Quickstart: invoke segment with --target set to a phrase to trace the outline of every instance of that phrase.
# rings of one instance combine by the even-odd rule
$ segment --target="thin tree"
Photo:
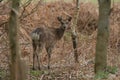
[[[21,60],[20,58],[20,54],[18,42],[18,20],[19,10],[20,0],[12,0],[12,4],[10,16],[9,20],[8,29],[9,41],[11,56],[10,69],[11,77],[10,75],[11,79],[12,80],[25,80],[25,73],[24,73],[26,69],[25,70],[24,64]]]
[[[96,48],[95,63],[95,73],[97,73],[101,71],[104,71],[107,65],[107,53],[109,38],[109,20],[110,12],[111,4],[111,0],[98,0],[99,6],[99,15],[98,28],[97,39]]]
[[[75,62],[79,62],[78,59],[77,45],[77,35],[76,28],[78,20],[79,12],[79,0],[76,0],[76,8],[74,17],[73,22],[72,29],[71,38],[72,36],[72,41],[73,45],[74,53]]]

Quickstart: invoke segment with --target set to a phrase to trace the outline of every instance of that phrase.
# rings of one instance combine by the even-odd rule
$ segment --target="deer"
[[[63,37],[65,30],[69,27],[69,23],[71,22],[72,17],[70,17],[70,16],[65,19],[63,19],[60,15],[58,18],[57,16],[57,20],[61,23],[60,24],[58,28],[48,27],[44,26],[46,27],[38,27],[34,30],[32,31],[31,36],[32,40],[33,54],[33,65],[32,69],[35,70],[35,58],[37,59],[38,67],[39,70],[41,70],[40,63],[40,59],[38,55],[39,53],[41,54],[43,48],[45,48],[45,49],[47,53],[47,61],[48,59],[47,64],[47,68],[50,69],[50,62],[52,51],[54,47],[57,42],[58,41]]]

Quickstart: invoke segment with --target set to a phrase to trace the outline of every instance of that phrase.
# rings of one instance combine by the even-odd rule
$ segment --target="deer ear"
[[[58,21],[62,21],[62,17],[57,17]]]
[[[69,16],[68,21],[71,21],[72,19],[72,17],[70,17]]]

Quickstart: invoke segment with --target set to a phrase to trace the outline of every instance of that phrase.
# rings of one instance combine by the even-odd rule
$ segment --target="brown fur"
[[[67,18],[69,19],[64,20],[60,17],[56,18],[58,19],[58,22],[59,20],[61,24],[60,27],[57,28],[43,27],[36,28],[31,34],[33,47],[33,69],[35,69],[35,64],[34,66],[35,62],[35,55],[37,57],[38,65],[39,70],[40,68],[40,63],[38,53],[41,53],[42,50],[45,45],[46,52],[47,50],[48,58],[48,70],[50,67],[50,59],[52,51],[53,48],[57,41],[61,39],[64,34],[66,28],[71,20],[71,17]]]

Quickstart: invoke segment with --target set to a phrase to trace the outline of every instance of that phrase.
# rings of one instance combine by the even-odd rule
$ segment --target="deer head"
[[[67,27],[68,29],[68,26],[72,18],[73,17],[69,17],[66,19],[62,19],[62,17],[57,17],[58,21],[62,24],[61,25],[60,27],[65,30]]]

